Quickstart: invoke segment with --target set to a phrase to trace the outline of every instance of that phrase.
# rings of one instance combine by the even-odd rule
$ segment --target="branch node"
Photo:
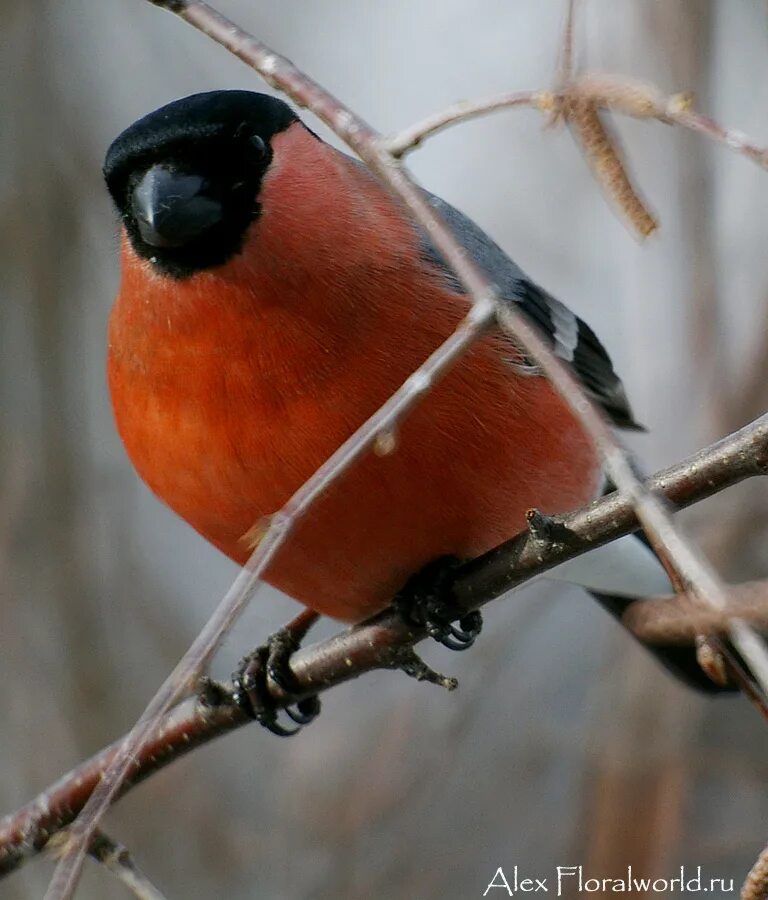
[[[456,678],[447,676],[437,672],[430,667],[419,657],[410,645],[399,650],[393,660],[392,667],[400,670],[410,677],[418,681],[426,681],[444,688],[449,691],[455,690],[459,684]]]
[[[534,542],[540,545],[543,550],[553,550],[558,547],[564,547],[572,544],[573,534],[565,525],[551,516],[545,514],[535,508],[530,508],[525,515],[529,535]]]
[[[669,99],[667,106],[667,112],[671,115],[675,115],[692,111],[695,100],[695,96],[694,92],[689,90],[680,92],[672,95]]]
[[[200,679],[198,684],[197,697],[198,702],[201,707],[208,709],[218,708],[224,706],[234,705],[232,693],[230,689],[223,683],[215,680],[204,674]]]
[[[556,121],[561,103],[560,97],[555,93],[548,90],[533,93],[533,103],[535,108],[551,116]]]
[[[555,523],[553,518],[542,513],[537,508],[532,508],[527,511],[525,516],[529,533],[534,540],[550,544],[552,540],[553,527]]]
[[[94,836],[88,851],[91,857],[108,869],[129,892],[138,900],[164,900],[164,896],[149,880],[137,866],[128,848],[98,830]]]

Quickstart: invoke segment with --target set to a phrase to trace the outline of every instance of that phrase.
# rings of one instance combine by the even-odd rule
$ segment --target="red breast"
[[[255,525],[274,512],[449,334],[465,311],[465,302],[424,262],[417,233],[372,176],[296,123],[272,137],[272,160],[259,190],[260,216],[250,225],[242,249],[224,264],[177,280],[156,271],[151,259],[141,258],[124,233],[122,244],[122,282],[109,326],[109,383],[119,431],[137,471],[155,493],[204,536],[239,564],[247,559]],[[401,427],[395,452],[385,458],[369,454],[317,503],[269,570],[268,580],[307,606],[337,618],[356,621],[385,606],[408,576],[436,557],[449,553],[467,557],[483,552],[523,527],[525,510],[533,506],[553,512],[575,507],[595,494],[599,466],[587,438],[543,378],[519,376],[506,360],[499,336],[487,336],[431,392]]]

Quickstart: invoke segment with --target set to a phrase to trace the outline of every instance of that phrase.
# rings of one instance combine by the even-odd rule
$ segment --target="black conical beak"
[[[205,194],[206,182],[202,177],[175,172],[161,165],[156,165],[148,169],[133,190],[131,198],[131,208],[143,241],[152,246],[160,248],[180,247],[188,243],[222,220],[223,212],[221,204]]]

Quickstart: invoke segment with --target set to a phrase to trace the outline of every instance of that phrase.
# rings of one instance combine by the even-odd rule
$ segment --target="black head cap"
[[[248,226],[260,214],[258,195],[262,179],[272,159],[271,138],[299,120],[289,106],[274,97],[246,91],[218,91],[193,95],[171,103],[138,120],[115,139],[106,155],[104,173],[108,188],[121,215],[133,247],[141,257],[151,260],[155,267],[174,278],[182,278],[223,264],[240,249]]]

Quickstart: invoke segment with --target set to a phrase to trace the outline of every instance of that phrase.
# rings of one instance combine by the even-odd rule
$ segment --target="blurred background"
[[[704,700],[673,683],[587,596],[576,590],[536,588],[491,605],[480,645],[465,655],[429,648],[427,659],[462,682],[454,695],[389,672],[369,676],[328,694],[321,719],[294,741],[281,741],[253,726],[197,752],[128,795],[106,823],[170,898],[480,897],[499,865],[543,878],[558,865],[582,864],[592,874],[674,874],[682,863],[739,882],[768,838],[766,725],[743,699]],[[196,91],[227,87],[264,88],[248,69],[180,21],[140,0],[0,0],[0,95],[4,117],[0,131],[0,562],[0,811],[9,811],[129,727],[235,576],[235,568],[152,497],[130,469],[113,427],[104,377],[105,326],[118,279],[116,221],[99,174],[105,148],[120,130],[157,105]],[[661,221],[660,233],[641,247],[612,214],[565,130],[545,130],[534,112],[515,111],[463,126],[433,140],[409,160],[421,183],[470,214],[538,281],[591,323],[614,355],[639,419],[651,429],[632,444],[647,470],[669,464],[765,410],[768,361],[768,174],[726,150],[659,123],[618,122],[632,172]],[[392,131],[458,99],[548,85],[557,55],[563,8],[556,0],[390,0],[386,3],[220,0],[221,10],[288,56],[383,131]],[[580,64],[651,79],[667,93],[693,88],[699,108],[760,140],[768,139],[768,12],[763,0],[588,0],[576,38]],[[688,513],[685,520],[729,579],[767,575],[768,491],[754,480]],[[219,674],[295,612],[293,601],[263,589],[216,661]],[[52,866],[39,859],[4,881],[0,895],[11,900],[43,896]],[[78,897],[120,898],[124,890],[90,862]]]

